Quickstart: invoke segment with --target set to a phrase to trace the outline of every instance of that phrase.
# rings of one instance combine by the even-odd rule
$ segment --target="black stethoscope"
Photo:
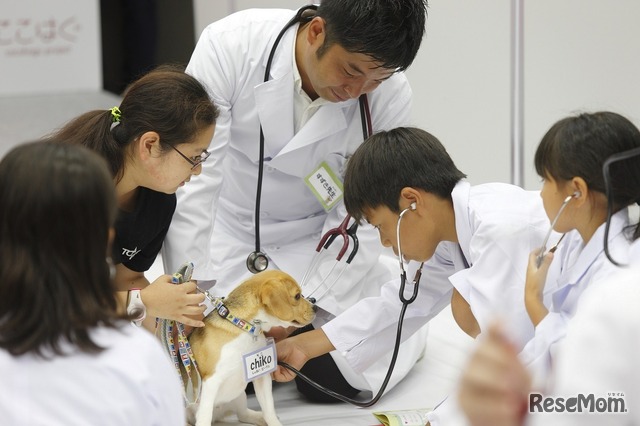
[[[255,274],[267,270],[269,263],[267,255],[261,251],[260,244],[260,207],[263,175],[264,163],[264,136],[262,127],[260,123],[260,161],[258,171],[255,211],[255,251],[251,252],[246,261],[246,265],[249,271]],[[298,10],[296,14],[291,20],[287,22],[278,35],[270,51],[266,67],[263,81],[268,82],[273,58],[278,45],[287,30],[298,23],[306,24],[312,20],[317,9],[317,5],[306,5]],[[372,134],[372,127],[367,95],[363,93],[359,98],[360,112],[361,116],[363,137],[365,139]]]
[[[376,395],[367,401],[347,397],[325,387],[315,382],[300,371],[287,363],[279,361],[278,364],[290,370],[296,374],[302,379],[315,388],[339,400],[361,407],[369,407],[375,404],[382,396],[388,384],[394,369],[399,351],[401,340],[403,323],[406,311],[409,305],[415,301],[418,295],[419,286],[424,262],[420,264],[412,281],[413,288],[409,297],[405,296],[405,290],[407,282],[407,276],[403,261],[404,257],[401,247],[400,228],[402,219],[407,212],[416,210],[416,204],[412,203],[410,207],[406,208],[400,212],[397,222],[397,236],[398,258],[400,266],[400,277],[399,298],[402,304],[398,322],[394,347],[390,363],[384,379]],[[468,266],[465,259],[465,266]]]

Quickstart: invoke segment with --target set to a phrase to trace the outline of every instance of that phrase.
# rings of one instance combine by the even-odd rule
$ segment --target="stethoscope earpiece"
[[[576,191],[572,194],[572,198],[578,198],[582,195],[580,191]]]
[[[246,261],[246,265],[249,271],[254,274],[264,271],[268,268],[268,264],[269,264],[267,256],[263,253],[258,251],[253,251],[255,252],[250,253]]]
[[[410,205],[410,209],[412,210],[416,210],[417,206],[416,207],[416,202],[412,202]]]

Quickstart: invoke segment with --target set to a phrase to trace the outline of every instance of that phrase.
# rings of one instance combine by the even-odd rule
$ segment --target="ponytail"
[[[94,110],[83,114],[70,121],[66,125],[51,136],[55,139],[65,143],[82,145],[100,154],[107,162],[112,175],[118,182],[123,172],[124,152],[127,142],[126,131],[123,126],[125,118],[120,115],[116,123],[114,119],[113,109],[107,110]]]

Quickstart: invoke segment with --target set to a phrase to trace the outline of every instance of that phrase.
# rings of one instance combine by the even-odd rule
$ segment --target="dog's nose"
[[[316,301],[317,300],[313,297],[307,297],[309,298],[305,298],[312,304],[315,305]]]

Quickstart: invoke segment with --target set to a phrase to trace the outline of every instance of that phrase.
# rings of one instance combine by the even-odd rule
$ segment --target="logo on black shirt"
[[[123,248],[122,251],[122,255],[128,257],[129,259],[130,260],[140,252],[141,250],[137,248],[137,246],[133,249],[129,249]]]

